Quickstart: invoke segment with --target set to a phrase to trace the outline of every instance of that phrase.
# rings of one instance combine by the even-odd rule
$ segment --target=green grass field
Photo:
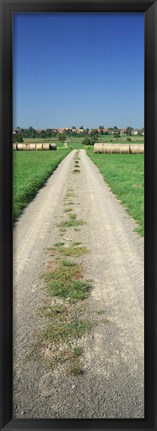
[[[127,140],[128,138],[131,139],[130,143],[140,143],[144,143],[144,137],[142,136],[130,136],[122,135],[118,138],[114,137],[114,135],[100,135],[99,138],[99,142],[105,143],[106,142],[118,143],[121,144],[125,143],[129,143]]]
[[[135,219],[139,226],[137,229],[138,233],[143,236],[144,234],[144,154],[123,154],[94,154],[92,149],[90,148],[87,153],[98,168],[113,192],[124,205],[128,211],[131,216]]]
[[[136,220],[139,225],[138,232],[143,236],[144,230],[144,156],[137,154],[132,155],[106,154],[93,154],[93,147],[87,147],[87,153],[97,166],[114,193],[116,194],[118,198],[125,206],[132,217]],[[60,162],[68,153],[73,148],[84,148],[82,144],[82,137],[70,138],[68,144],[69,149],[64,149],[63,144],[55,140],[45,139],[41,140],[25,139],[25,142],[56,142],[58,150],[57,151],[21,152],[14,152],[13,157],[14,174],[13,177],[13,219],[15,220],[21,213],[24,208],[34,196],[50,175],[56,168]],[[131,137],[132,142],[140,141],[139,137]],[[109,136],[104,136],[102,141],[109,141]],[[124,142],[125,136],[123,138],[119,138],[119,142]]]
[[[61,161],[70,151],[70,149],[63,149],[59,151],[34,151],[28,152],[24,151],[17,151],[13,153],[13,220],[15,221],[19,216],[24,208],[30,201],[35,195],[39,189],[43,186],[45,182],[52,173],[57,167]]]
[[[60,141],[57,140],[57,138],[48,138],[44,139],[32,138],[24,138],[24,143],[56,143],[58,149],[64,147],[64,144]],[[128,143],[127,139],[128,137],[128,136],[123,135],[119,137],[121,138],[116,138],[115,139],[113,135],[100,135],[99,138],[99,142],[105,143],[106,142],[120,143]],[[67,138],[68,142],[68,146],[74,149],[79,149],[84,148],[82,142],[84,138],[83,136],[81,137],[71,137],[70,134]],[[129,143],[144,143],[144,137],[142,136],[130,136],[129,138],[131,138],[131,142]]]

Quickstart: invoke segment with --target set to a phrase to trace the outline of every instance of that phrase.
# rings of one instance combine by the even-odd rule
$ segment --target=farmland
[[[64,157],[69,153],[70,149],[62,149],[59,151],[46,151],[44,152],[36,151],[29,152],[25,151],[21,151],[14,152],[13,157],[13,219],[15,220],[21,213],[24,208],[35,195],[39,189],[43,186],[45,182],[48,178],[53,172]]]
[[[139,226],[137,230],[142,236],[144,232],[144,188],[144,159],[143,155],[125,155],[95,154],[93,152],[93,147],[86,147],[88,155],[97,166],[114,193],[125,206],[130,215],[136,220]],[[13,186],[14,192],[13,213],[14,221],[20,214],[23,209],[33,197],[44,183],[60,162],[68,153],[72,149],[81,149],[85,147],[82,144],[82,137],[73,137],[68,139],[68,149],[64,149],[64,144],[53,138],[53,142],[56,143],[58,150],[55,152],[51,151],[45,152],[14,152],[14,171]],[[50,139],[25,139],[25,143],[38,142],[42,143],[50,142]],[[125,135],[119,139],[113,139],[113,142],[126,143],[127,139]],[[141,142],[141,137],[131,137],[132,143]],[[102,142],[110,141],[109,136],[102,136]]]
[[[96,165],[107,182],[113,192],[124,205],[128,211],[131,216],[135,219],[139,226],[137,230],[142,236],[144,233],[144,156],[139,154],[125,155],[113,154],[94,154],[91,148],[88,150],[88,154],[92,160]]]
[[[64,147],[64,144],[56,138],[44,138],[46,139],[38,138],[24,138],[24,143],[56,143],[58,149]],[[122,144],[124,143],[128,143],[127,138],[128,140],[128,136],[124,135],[120,136],[120,138],[117,138],[112,135],[101,135],[97,138],[99,138],[99,142],[105,143],[106,142],[110,142]],[[73,149],[82,149],[83,147],[82,140],[83,142],[84,136],[78,136],[78,137],[67,135],[68,145],[70,147]],[[129,143],[144,143],[144,138],[141,136],[130,136],[131,142]]]

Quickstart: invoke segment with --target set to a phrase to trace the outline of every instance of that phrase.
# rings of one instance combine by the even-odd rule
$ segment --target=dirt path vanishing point
[[[144,277],[143,240],[134,232],[135,224],[130,218],[104,182],[102,176],[83,150],[78,151],[78,172],[75,161],[77,151],[75,150],[66,157],[35,198],[27,207],[14,228],[14,246],[13,259],[14,273],[13,280],[14,302],[14,379],[13,418],[144,418],[144,309],[143,305],[144,291]],[[84,374],[74,375],[66,373],[66,362],[52,368],[46,360],[43,352],[43,358],[38,344],[37,352],[31,356],[31,347],[47,323],[47,319],[38,310],[50,300],[41,275],[51,263],[50,251],[57,240],[67,245],[71,241],[80,243],[89,250],[77,260],[82,266],[85,278],[91,280],[91,291],[86,301],[79,301],[85,317],[93,323],[90,330],[81,337],[80,344],[82,349],[81,362]],[[86,224],[76,227],[59,228],[58,223],[68,219],[64,209],[69,205],[79,220],[86,220]]]

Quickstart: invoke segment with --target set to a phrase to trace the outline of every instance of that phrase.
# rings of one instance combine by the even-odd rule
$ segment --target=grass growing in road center
[[[89,295],[89,291],[91,287],[88,281],[83,280],[83,275],[81,267],[79,264],[64,259],[59,262],[57,266],[51,271],[47,272],[44,277],[47,285],[48,292],[50,296],[56,296],[64,298],[68,298],[70,302],[76,302],[85,299]]]
[[[84,246],[80,244],[74,242],[69,245],[64,245],[64,243],[58,243],[57,248],[57,249],[52,248],[51,250],[51,254],[52,256],[58,254],[59,254],[66,257],[79,257],[88,252],[88,249]]]
[[[82,220],[77,219],[77,218],[76,214],[68,211],[69,212],[65,211],[67,212],[67,215],[69,219],[70,220],[66,220],[59,223],[58,226],[61,228],[75,227],[80,226],[86,224],[86,222]]]
[[[74,339],[81,338],[87,330],[89,330],[90,326],[89,322],[73,319],[70,320],[66,322],[67,321],[61,321],[57,319],[56,321],[54,320],[43,333],[44,339],[46,339],[52,342],[55,341],[66,341],[70,339]]]
[[[68,227],[73,227],[80,226],[86,224],[83,220],[78,220],[71,218],[68,220],[60,222],[58,226],[61,227],[65,228]]]
[[[45,358],[50,364],[53,367],[66,363],[66,371],[69,375],[82,376],[84,373],[81,362],[82,348],[78,343],[81,338],[90,331],[92,324],[89,319],[82,318],[82,314],[84,309],[83,301],[88,298],[91,288],[91,281],[83,279],[83,269],[81,264],[76,262],[75,258],[87,252],[86,248],[82,246],[80,242],[74,241],[67,245],[63,242],[59,241],[54,244],[50,254],[53,258],[52,265],[49,266],[49,270],[43,274],[46,289],[49,295],[50,300],[55,302],[41,307],[40,311],[45,318],[50,319],[44,330],[40,333],[40,339],[38,343],[39,348],[44,351]],[[75,220],[76,216],[73,212],[70,219]],[[63,301],[61,304],[55,301]]]
[[[96,165],[113,192],[121,201],[124,205],[130,214],[135,220],[139,224],[139,228],[136,229],[143,237],[144,233],[144,155],[142,154],[94,154],[91,148],[86,152],[92,160]]]
[[[80,307],[75,305],[70,307],[64,304],[60,305],[47,305],[40,307],[39,313],[47,319],[47,325],[40,333],[37,341],[32,347],[29,357],[31,358],[38,348],[40,354],[44,355],[45,359],[53,369],[60,364],[61,365],[66,364],[66,372],[71,375],[83,375],[84,373],[82,368],[81,357],[83,351],[81,346],[78,344],[80,339],[91,329],[92,324],[89,320],[81,318],[80,313]]]

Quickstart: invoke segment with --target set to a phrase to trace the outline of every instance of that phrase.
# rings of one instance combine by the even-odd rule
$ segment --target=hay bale
[[[138,151],[138,145],[136,144],[130,144],[130,153],[132,154],[136,154]]]
[[[115,143],[116,144],[111,144],[111,151],[113,154],[116,153],[120,153],[120,145]]]
[[[22,143],[18,143],[17,146],[17,150],[23,150],[23,144]]]
[[[15,143],[13,143],[13,150],[17,150],[17,144]]]
[[[27,151],[28,150],[30,149],[30,144],[23,144],[23,150]]]
[[[43,148],[43,144],[41,143],[37,143],[36,146],[36,150],[42,150]]]
[[[48,143],[43,143],[43,150],[50,150],[50,144]]]
[[[144,144],[130,144],[130,153],[133,154],[143,154],[144,152]]]
[[[29,149],[31,150],[35,150],[36,148],[36,144],[32,143],[29,144]]]
[[[102,153],[103,151],[103,145],[105,144],[99,143],[95,143],[94,146],[94,153]]]
[[[56,150],[57,148],[56,144],[55,143],[51,143],[50,146],[51,151],[52,150]]]
[[[144,154],[144,144],[139,144],[139,149],[138,153],[140,154]]]
[[[103,146],[103,152],[106,153],[112,153],[112,145],[114,144],[105,143]]]
[[[130,152],[130,145],[128,144],[121,144],[120,147],[120,153],[123,154],[129,154]]]

